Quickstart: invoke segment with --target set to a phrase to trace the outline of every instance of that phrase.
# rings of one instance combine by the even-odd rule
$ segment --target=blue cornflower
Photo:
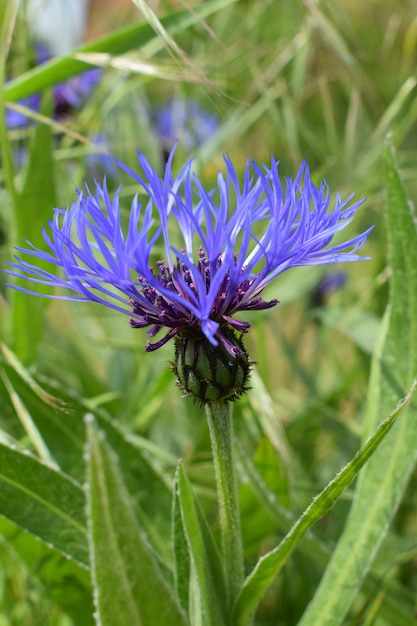
[[[54,219],[49,222],[50,235],[44,228],[43,235],[49,253],[37,248],[16,248],[19,252],[48,262],[62,270],[64,278],[17,257],[10,274],[41,284],[68,289],[73,295],[49,295],[45,297],[99,302],[129,315],[134,328],[151,326],[149,336],[154,336],[164,327],[169,329],[167,335],[155,344],[148,344],[147,351],[158,348],[186,328],[199,328],[211,344],[227,343],[221,335],[225,324],[245,333],[250,323],[235,320],[232,316],[239,311],[265,309],[277,305],[277,300],[266,302],[259,295],[279,273],[296,266],[315,265],[366,259],[355,254],[365,241],[371,229],[347,241],[328,248],[333,236],[351,222],[357,209],[365,200],[349,205],[352,195],[343,201],[337,194],[334,209],[329,212],[330,198],[328,187],[324,182],[317,188],[311,180],[308,166],[303,162],[294,181],[288,178],[284,189],[278,174],[278,163],[272,157],[270,169],[248,161],[241,186],[229,157],[224,157],[228,175],[218,174],[216,190],[207,191],[191,169],[191,159],[175,178],[171,168],[175,148],[170,155],[163,178],[151,167],[144,156],[139,153],[142,175],[119,163],[149,197],[145,207],[135,195],[124,230],[119,193],[110,198],[106,184],[96,184],[95,193],[78,191],[70,210],[55,209]],[[160,254],[162,243],[164,248],[164,259],[155,261],[155,255]],[[12,284],[17,289],[35,295],[44,295]],[[175,246],[174,225],[182,242]]]
[[[77,198],[68,210],[57,209],[43,236],[48,252],[32,246],[16,250],[34,259],[35,264],[17,257],[9,273],[41,285],[66,288],[67,294],[45,297],[98,302],[130,316],[131,327],[139,328],[149,327],[148,333],[152,338],[165,328],[166,334],[154,343],[147,343],[147,351],[155,350],[176,336],[177,357],[180,348],[177,340],[192,335],[205,349],[222,351],[223,364],[227,370],[234,359],[245,352],[240,336],[250,328],[249,322],[234,319],[238,312],[267,309],[276,305],[278,300],[263,301],[261,294],[273,279],[290,267],[325,264],[365,259],[355,253],[365,241],[371,229],[342,243],[329,247],[334,235],[350,223],[363,200],[351,204],[352,194],[344,201],[337,194],[331,211],[329,189],[323,181],[318,188],[311,180],[308,165],[303,162],[294,180],[288,178],[282,184],[278,171],[278,164],[273,157],[269,168],[248,160],[241,185],[230,159],[225,157],[226,175],[218,174],[216,187],[208,191],[192,171],[192,160],[188,161],[176,177],[171,173],[175,147],[171,152],[162,178],[149,164],[144,156],[139,152],[140,174],[122,164],[118,164],[138,185],[147,198],[144,205],[136,195],[125,220],[118,192],[110,197],[105,181],[93,191],[77,192]],[[239,384],[232,380],[233,398],[245,389],[246,374],[237,373]],[[16,289],[33,295],[45,295],[13,284]],[[182,366],[190,358],[189,352],[180,352]],[[204,392],[203,401],[220,398]],[[54,271],[43,270],[45,261],[51,264]]]

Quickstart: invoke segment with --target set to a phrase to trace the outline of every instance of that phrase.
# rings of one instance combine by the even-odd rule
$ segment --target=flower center
[[[139,277],[141,298],[132,300],[133,315],[130,321],[132,327],[139,328],[152,326],[148,332],[149,336],[155,336],[163,326],[170,329],[165,337],[155,344],[148,343],[147,351],[157,349],[177,334],[189,330],[201,332],[202,324],[207,321],[207,297],[212,303],[208,318],[219,327],[214,337],[231,353],[238,351],[237,346],[231,346],[224,331],[225,326],[244,334],[250,327],[250,323],[233,319],[231,315],[240,310],[264,309],[275,305],[278,301],[265,302],[258,296],[247,298],[247,293],[256,278],[243,278],[239,283],[239,274],[244,272],[244,268],[236,268],[237,258],[236,254],[232,266],[228,267],[217,287],[216,294],[210,294],[210,289],[217,271],[221,271],[224,260],[219,256],[214,267],[207,257],[203,248],[200,246],[198,264],[189,267],[180,257],[172,270],[163,260],[156,263],[157,270],[151,269],[151,274],[147,279]]]

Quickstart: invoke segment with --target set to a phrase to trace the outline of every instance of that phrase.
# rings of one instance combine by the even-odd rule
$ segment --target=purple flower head
[[[162,177],[151,167],[144,156],[139,153],[140,174],[119,163],[137,184],[139,193],[147,198],[143,203],[135,196],[129,210],[122,207],[117,192],[111,198],[105,185],[96,184],[95,191],[77,192],[77,198],[68,210],[57,209],[43,236],[48,252],[29,244],[27,249],[17,248],[28,260],[17,257],[8,273],[36,284],[64,288],[70,293],[46,297],[98,302],[128,315],[133,328],[149,327],[148,333],[152,338],[164,329],[165,335],[154,343],[148,343],[147,351],[155,350],[175,336],[190,332],[206,338],[212,346],[221,345],[233,355],[237,347],[229,341],[231,331],[246,333],[251,324],[233,318],[236,313],[270,308],[277,304],[278,300],[264,301],[261,296],[265,287],[284,270],[297,266],[328,264],[365,259],[355,253],[365,241],[371,229],[342,243],[331,245],[333,237],[352,221],[356,211],[364,200],[351,204],[352,195],[343,201],[338,194],[331,206],[329,190],[324,182],[318,187],[311,181],[308,166],[303,162],[294,180],[280,181],[277,163],[273,157],[269,168],[248,160],[241,184],[229,158],[225,157],[226,174],[219,173],[215,189],[207,190],[192,170],[192,160],[188,161],[176,177],[172,172],[173,148]],[[51,263],[51,272],[37,266],[37,259]],[[16,289],[33,295],[43,295],[20,286],[12,285]]]

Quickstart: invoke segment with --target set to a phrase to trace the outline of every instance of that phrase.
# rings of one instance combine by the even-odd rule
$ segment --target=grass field
[[[125,221],[137,185],[113,163],[114,157],[136,170],[138,148],[161,173],[168,149],[179,139],[173,168],[177,171],[194,155],[194,170],[209,189],[215,184],[218,170],[224,170],[223,154],[228,154],[241,177],[248,157],[268,165],[275,154],[281,177],[294,177],[305,158],[315,184],[326,179],[334,203],[337,194],[367,199],[337,242],[353,237],[375,225],[361,251],[370,261],[291,268],[268,285],[261,297],[280,300],[275,308],[244,313],[252,327],[245,342],[253,365],[250,390],[234,405],[235,453],[246,575],[284,539],[270,584],[260,578],[234,611],[224,614],[203,520],[220,546],[218,504],[209,433],[203,409],[179,391],[170,364],[174,357],[172,342],[148,354],[146,331],[130,327],[127,317],[98,304],[38,298],[5,286],[10,277],[0,272],[0,626],[91,626],[98,610],[101,626],[156,625],[153,611],[165,602],[164,594],[140,601],[128,588],[152,578],[153,568],[143,571],[133,549],[149,550],[162,582],[176,590],[175,606],[190,626],[338,626],[413,626],[416,618],[417,491],[416,487],[417,417],[415,400],[401,413],[391,431],[372,437],[369,462],[351,460],[370,436],[408,394],[417,374],[417,237],[414,205],[417,195],[417,9],[412,1],[214,0],[198,3],[161,1],[154,13],[143,0],[135,0],[134,21],[113,28],[111,18],[94,45],[88,41],[66,56],[54,57],[38,67],[22,2],[0,1],[2,92],[0,98],[0,266],[13,260],[14,246],[43,245],[42,230],[52,216],[52,207],[68,208],[85,181],[91,188],[106,175],[111,194],[121,185],[120,200]],[[56,84],[72,80],[90,66],[103,68],[84,97],[58,107]],[[112,516],[114,537],[85,504],[96,486],[104,521]],[[307,535],[286,534],[327,484],[330,489],[305,516]],[[85,415],[93,415],[112,452],[92,430],[86,455]],[[193,503],[183,469],[202,510],[192,522]],[[92,575],[92,556],[104,565],[104,576]],[[348,463],[349,481],[333,480]],[[251,599],[262,588],[253,623]],[[23,123],[11,124],[11,113],[23,113]],[[205,547],[199,551],[191,538],[198,535]],[[41,93],[42,97],[34,109],[29,97]],[[216,614],[210,593],[215,595],[221,619]],[[94,609],[93,597],[107,599]],[[106,498],[98,488],[107,479]]]

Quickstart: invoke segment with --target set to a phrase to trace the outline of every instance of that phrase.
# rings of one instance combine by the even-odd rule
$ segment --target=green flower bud
[[[238,353],[232,356],[221,343],[214,347],[203,334],[190,331],[183,332],[175,337],[175,363],[172,368],[176,373],[178,386],[188,395],[192,396],[203,404],[214,401],[236,400],[248,389],[247,384],[250,373],[250,362],[242,341],[230,328],[222,329],[222,333],[236,348]]]

